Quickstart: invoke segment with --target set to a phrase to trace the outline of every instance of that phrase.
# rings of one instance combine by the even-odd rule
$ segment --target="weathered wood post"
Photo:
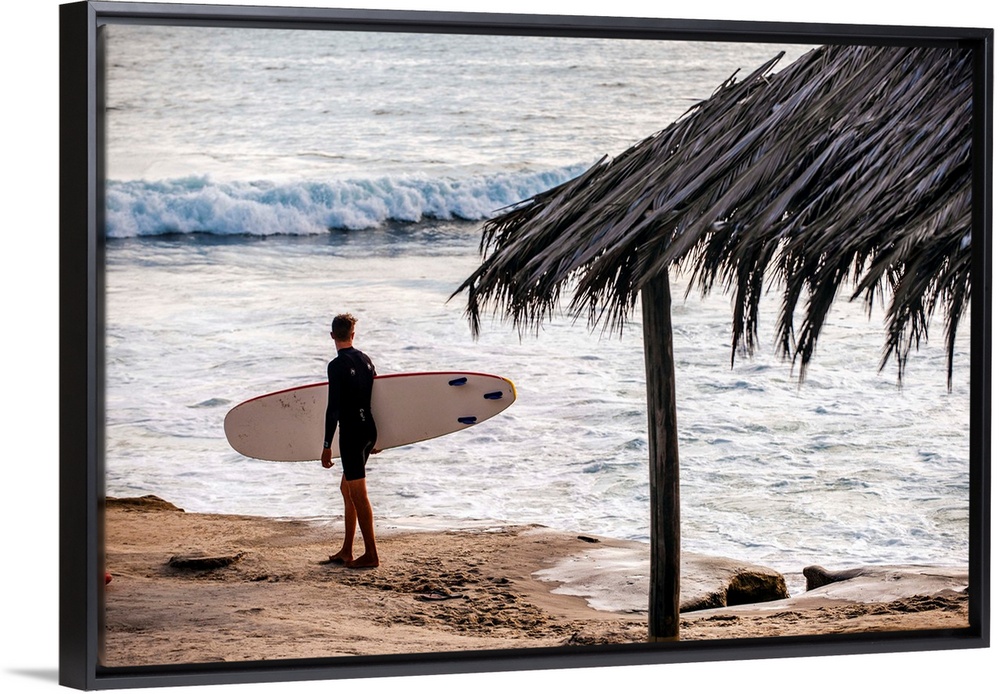
[[[680,553],[680,495],[674,360],[672,342],[671,303],[668,272],[664,272],[644,287],[641,293],[646,377],[650,466],[651,540],[648,630],[650,641],[675,641],[679,639]]]

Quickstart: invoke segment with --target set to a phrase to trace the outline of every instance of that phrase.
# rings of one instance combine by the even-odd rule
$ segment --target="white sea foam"
[[[252,238],[126,239],[108,243],[107,473],[109,493],[156,493],[189,510],[316,518],[337,516],[340,502],[335,478],[317,464],[266,463],[244,459],[227,446],[220,424],[229,406],[264,392],[322,380],[332,349],[328,336],[328,313],[346,307],[359,315],[359,345],[373,356],[381,373],[461,368],[497,373],[514,379],[520,398],[507,412],[469,431],[381,454],[370,461],[370,489],[379,518],[434,518],[441,526],[474,520],[527,523],[636,540],[649,539],[646,417],[641,324],[629,324],[621,338],[595,336],[585,326],[559,315],[537,335],[520,339],[506,326],[487,323],[482,338],[473,341],[459,300],[446,299],[477,264],[478,227],[473,223],[428,222],[391,230],[329,236]],[[968,548],[968,349],[959,347],[954,391],[946,389],[943,348],[932,343],[911,358],[902,390],[891,373],[878,373],[882,329],[853,304],[838,305],[805,383],[771,354],[729,365],[729,300],[721,294],[674,305],[685,550],[732,556],[795,572],[808,563],[961,562]],[[768,300],[762,318],[776,315],[776,301]]]

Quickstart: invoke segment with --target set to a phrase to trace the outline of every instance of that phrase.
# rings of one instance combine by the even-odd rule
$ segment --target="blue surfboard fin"
[[[449,381],[448,384],[450,386],[460,386],[465,385],[468,381],[467,377],[461,377]]]
[[[478,418],[474,416],[466,416],[464,417],[458,417],[458,421],[463,424],[470,425],[475,424]]]
[[[502,391],[495,391],[484,394],[484,398],[490,400],[497,400],[502,399],[503,395]]]

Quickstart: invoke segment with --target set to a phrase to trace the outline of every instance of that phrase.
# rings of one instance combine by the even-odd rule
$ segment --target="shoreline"
[[[113,580],[105,587],[105,638],[102,663],[108,667],[163,664],[542,647],[570,645],[646,642],[646,616],[641,607],[648,589],[647,569],[636,563],[636,543],[554,531],[540,526],[490,525],[444,531],[377,527],[382,565],[375,569],[351,569],[325,563],[340,538],[338,528],[309,521],[185,512],[156,497],[109,500],[105,512],[106,563]],[[781,599],[681,612],[681,640],[693,640],[763,636],[960,628],[968,627],[967,575],[954,568],[877,567],[877,571]],[[699,580],[716,593],[715,559],[684,555],[682,594]],[[610,594],[619,610],[597,609]]]

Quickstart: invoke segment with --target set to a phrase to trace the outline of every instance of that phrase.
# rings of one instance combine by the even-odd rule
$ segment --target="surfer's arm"
[[[340,405],[339,398],[340,389],[337,383],[337,373],[332,361],[328,366],[328,401],[326,413],[324,438],[321,456],[321,463],[324,468],[331,468],[333,464],[331,446],[338,422]]]
[[[329,450],[334,436],[339,418],[340,400],[340,388],[338,382],[338,373],[333,360],[328,366],[328,378],[329,382],[328,391],[328,401],[325,422],[325,429],[323,446],[324,450]]]

